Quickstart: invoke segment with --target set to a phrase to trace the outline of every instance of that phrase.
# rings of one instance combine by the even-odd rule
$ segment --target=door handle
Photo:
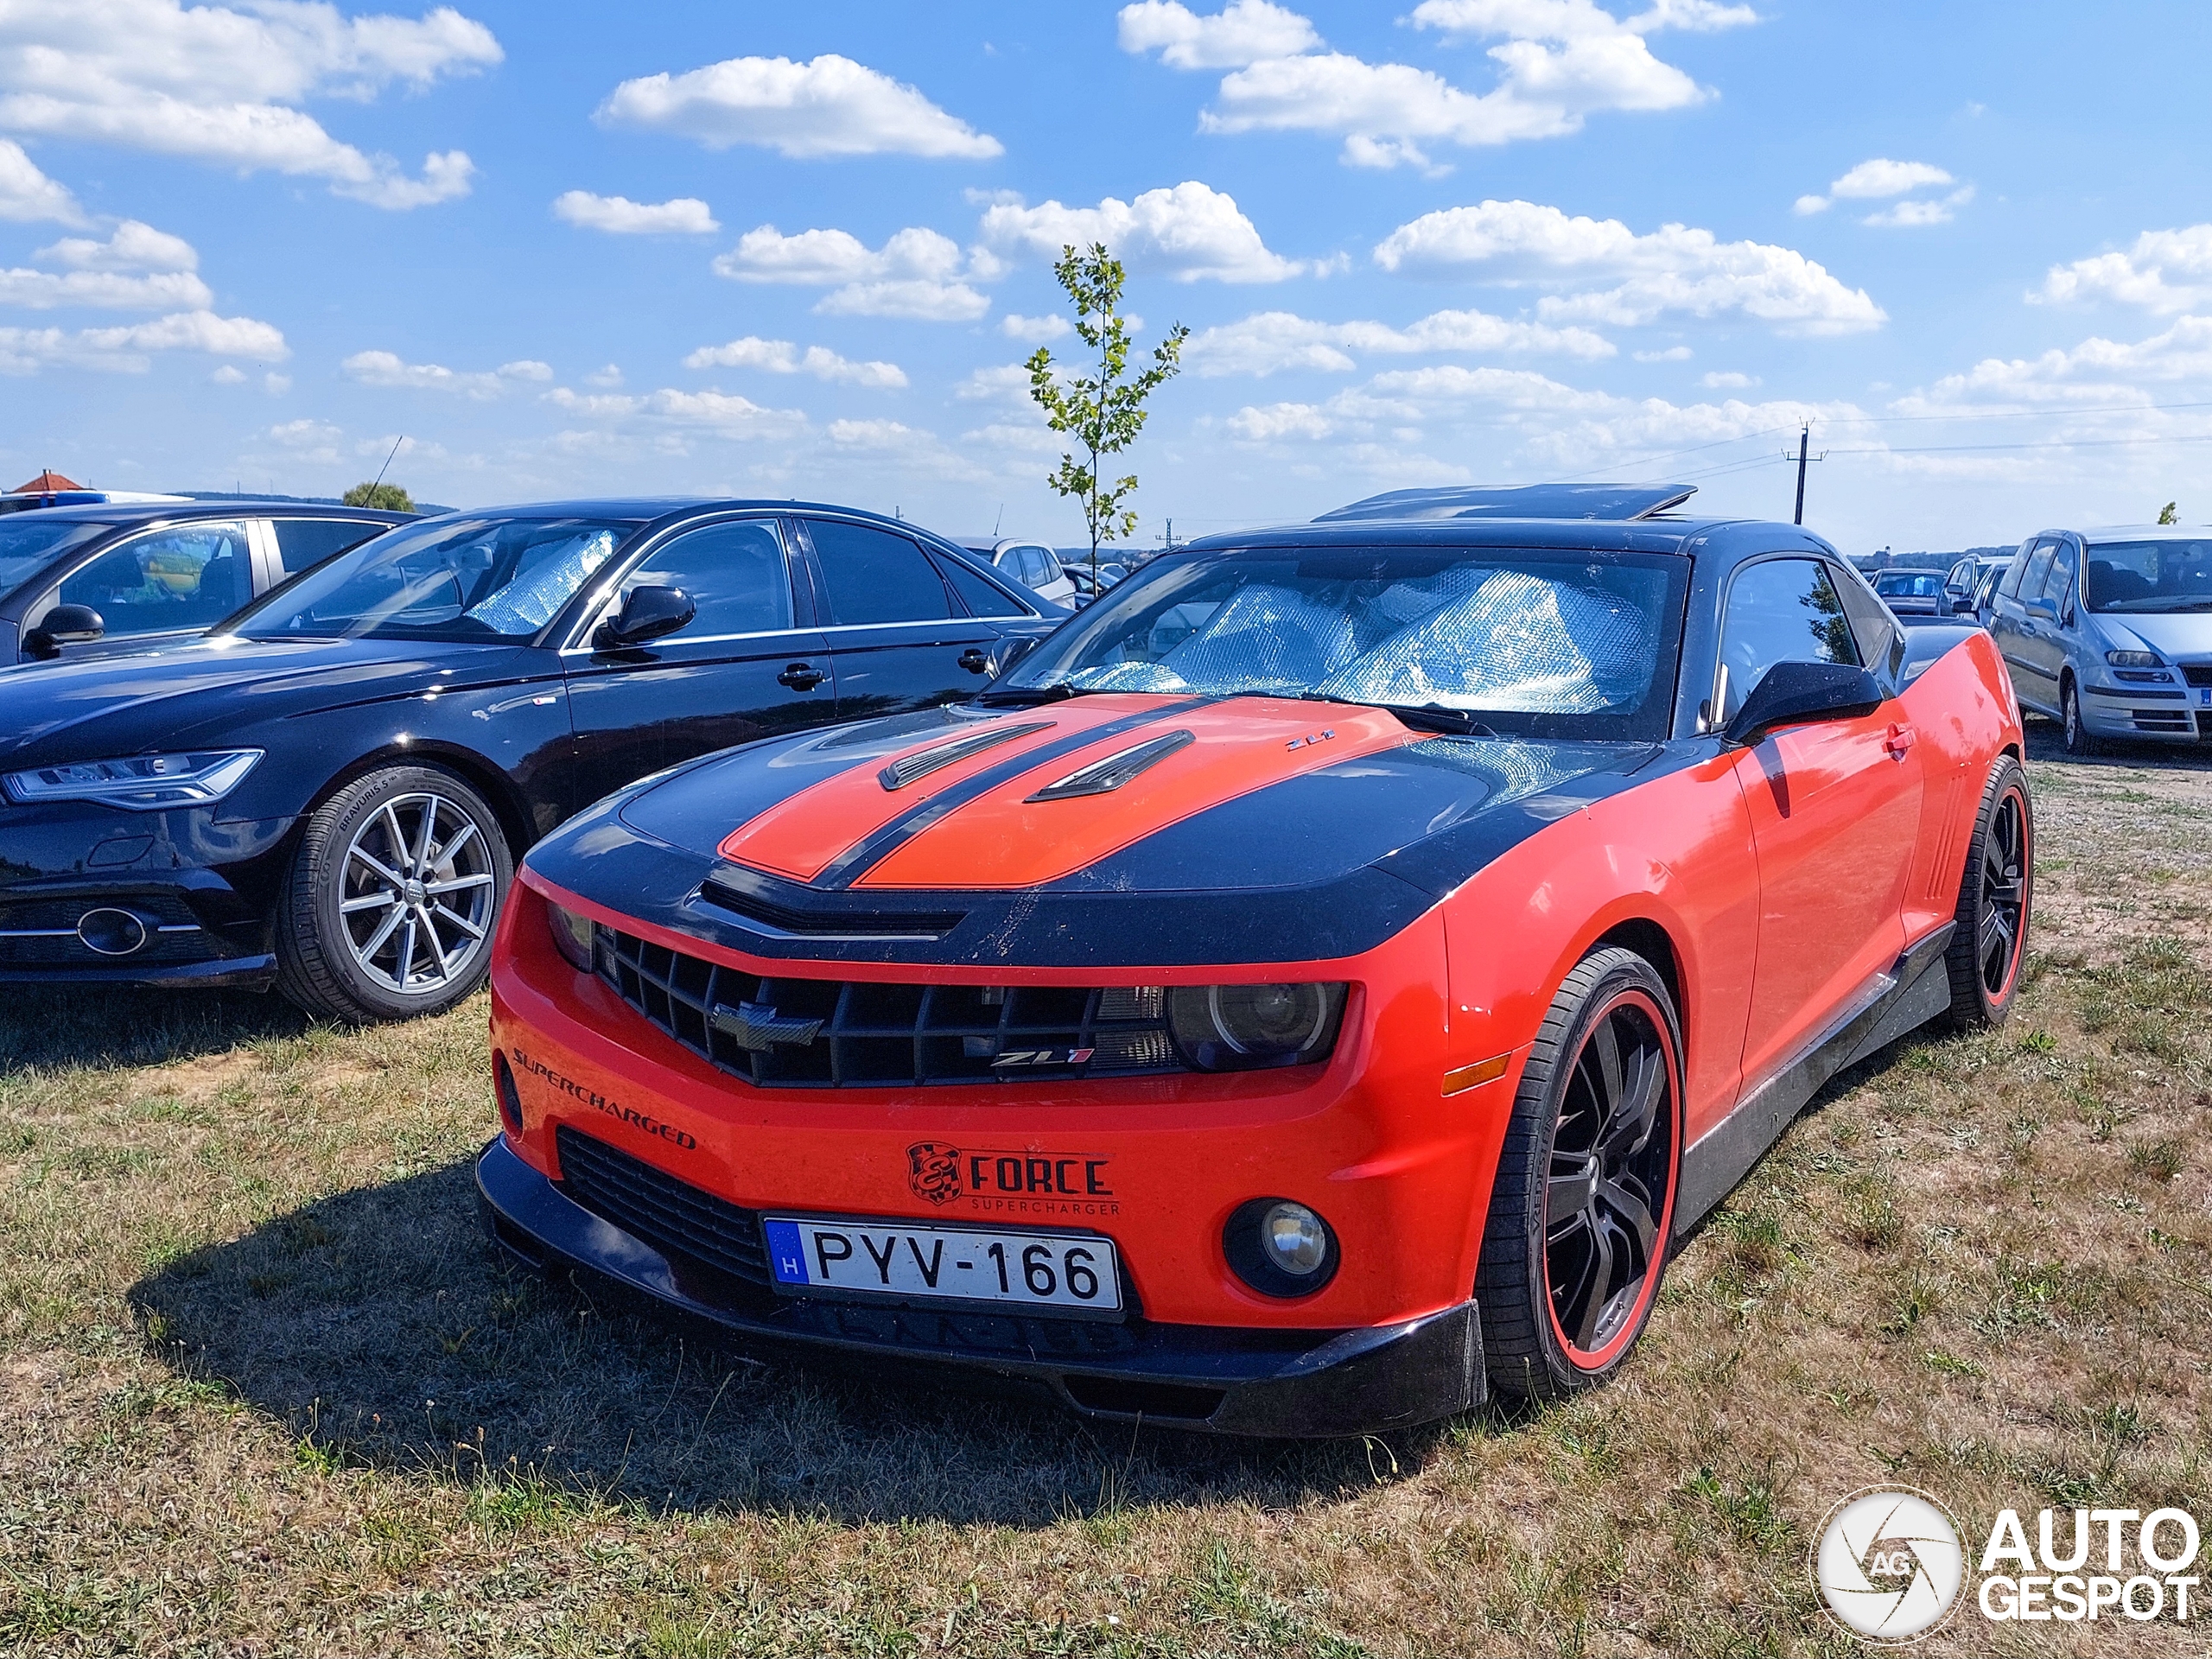
[[[988,660],[984,652],[978,647],[971,646],[962,653],[957,660],[960,667],[972,673],[982,674],[988,671]]]
[[[1916,734],[1910,726],[1899,723],[1890,726],[1885,739],[1884,747],[1893,760],[1903,761],[1916,740]]]
[[[824,672],[813,667],[810,664],[802,661],[791,663],[776,677],[779,683],[796,691],[808,691],[821,684],[827,677]]]

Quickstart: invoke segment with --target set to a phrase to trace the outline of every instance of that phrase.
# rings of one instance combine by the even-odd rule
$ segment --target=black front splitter
[[[480,1215],[490,1237],[527,1265],[543,1271],[576,1270],[666,1310],[707,1322],[746,1346],[769,1346],[849,1363],[939,1367],[1041,1387],[1084,1416],[1126,1421],[1138,1417],[1186,1428],[1269,1438],[1334,1438],[1401,1428],[1446,1417],[1482,1403],[1486,1392],[1478,1315],[1471,1301],[1401,1324],[1344,1331],[1291,1331],[1169,1325],[1135,1319],[1122,1325],[855,1305],[779,1296],[664,1254],[576,1203],[499,1140],[489,1144],[476,1165]]]

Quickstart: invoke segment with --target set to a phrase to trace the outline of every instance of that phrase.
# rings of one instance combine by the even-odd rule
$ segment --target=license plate
[[[798,1217],[769,1217],[764,1222],[772,1273],[778,1287],[788,1293],[836,1291],[909,1300],[935,1300],[1020,1305],[1097,1312],[1120,1312],[1122,1304],[1115,1246],[1110,1239],[1090,1234],[985,1230]]]

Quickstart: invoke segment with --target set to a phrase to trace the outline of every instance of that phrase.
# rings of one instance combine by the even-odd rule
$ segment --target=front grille
[[[2191,729],[2190,715],[2185,711],[2175,710],[2145,711],[2138,710],[2133,715],[2133,723],[2138,730],[2164,734],[2187,733]]]
[[[2183,671],[2188,684],[2199,687],[2212,687],[2212,664],[2183,665]]]
[[[754,1084],[779,1087],[873,1087],[1077,1075],[1090,1077],[1166,1073],[1185,1070],[1167,1032],[1161,988],[982,987],[757,976],[600,925],[595,933],[598,972],[630,1006],[667,1035],[726,1071]]]
[[[200,926],[193,912],[172,893],[103,898],[48,899],[0,902],[0,967],[112,967],[168,965],[207,960],[222,954],[216,938]],[[81,916],[91,910],[118,907],[135,912],[149,925],[149,935],[141,949],[126,956],[105,956],[86,946],[74,933]]]
[[[2212,741],[2212,712],[2199,712],[2196,717],[2198,735],[2202,738]]]
[[[575,1201],[641,1240],[751,1283],[766,1286],[771,1278],[758,1214],[717,1198],[567,1125],[557,1126],[555,1139],[565,1191]]]

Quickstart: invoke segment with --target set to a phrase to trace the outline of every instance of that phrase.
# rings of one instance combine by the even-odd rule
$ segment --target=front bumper
[[[2191,743],[2212,740],[2212,688],[2191,685],[2178,689],[2089,685],[2085,686],[2080,710],[2084,727],[2095,736],[2121,740]]]
[[[1151,1421],[1219,1433],[1281,1438],[1332,1438],[1408,1427],[1471,1408],[1487,1397],[1478,1316],[1471,1301],[1403,1323],[1343,1332],[1195,1326],[1133,1319],[1123,1325],[947,1313],[912,1306],[879,1308],[779,1296],[662,1252],[575,1202],[556,1183],[518,1157],[500,1137],[488,1146],[476,1165],[480,1217],[491,1237],[528,1266],[542,1270],[581,1269],[594,1278],[740,1339],[877,1370],[912,1365],[976,1374],[1040,1389],[1085,1417]]]

